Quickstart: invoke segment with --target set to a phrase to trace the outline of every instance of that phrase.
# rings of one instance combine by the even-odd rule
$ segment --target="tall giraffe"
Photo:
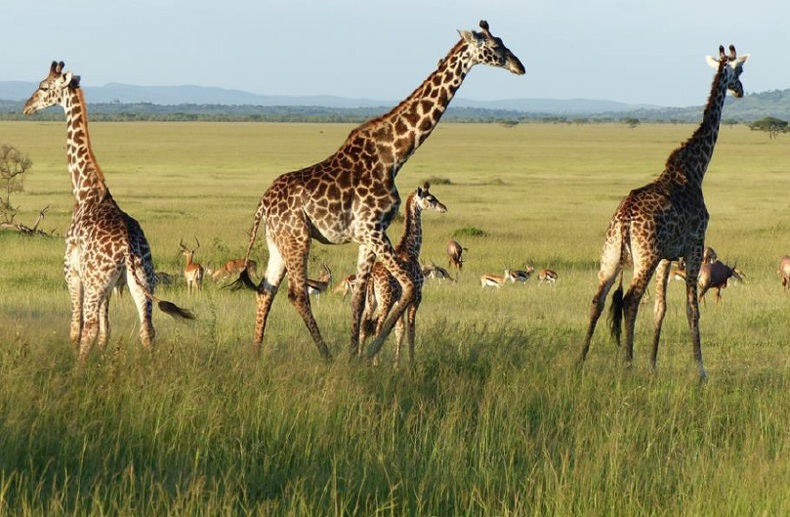
[[[388,113],[363,124],[352,131],[338,151],[319,163],[278,177],[264,194],[257,208],[245,261],[249,259],[261,220],[265,218],[269,259],[265,275],[257,287],[243,271],[239,282],[257,291],[256,325],[253,344],[256,351],[260,351],[270,307],[282,280],[288,274],[288,298],[302,318],[322,356],[332,357],[313,316],[306,290],[306,268],[311,239],[327,244],[344,244],[352,241],[359,244],[355,289],[352,300],[351,352],[356,355],[359,351],[360,322],[371,267],[377,257],[400,283],[403,289],[401,301],[372,345],[372,349],[377,349],[414,298],[415,288],[404,265],[397,259],[386,230],[399,208],[400,198],[395,185],[395,177],[402,166],[433,131],[449,103],[472,67],[481,63],[506,69],[518,75],[525,73],[523,65],[498,37],[492,36],[487,22],[480,21],[482,32],[459,31],[461,38],[438,64],[438,68],[408,97]]]
[[[702,259],[709,216],[703,199],[702,182],[716,144],[724,102],[728,91],[738,98],[744,96],[740,76],[749,55],[736,57],[735,49],[731,44],[729,56],[721,46],[719,59],[708,56],[708,63],[717,70],[700,126],[687,141],[670,154],[662,174],[653,182],[632,191],[620,204],[609,223],[602,254],[598,288],[592,300],[590,320],[581,355],[581,362],[586,358],[597,321],[604,307],[606,297],[616,278],[620,273],[620,284],[613,297],[612,308],[612,334],[620,345],[621,323],[625,315],[626,363],[630,365],[633,359],[634,327],[640,302],[652,274],[656,271],[656,294],[651,368],[655,369],[662,323],[666,310],[666,290],[671,261],[684,257],[686,262],[687,316],[692,340],[693,354],[702,381],[706,376],[701,350],[697,290],[697,278]],[[629,260],[633,263],[634,273],[628,291],[622,295],[622,268]]]
[[[416,315],[422,300],[422,289],[424,278],[421,264],[419,259],[422,245],[422,231],[421,214],[424,209],[444,213],[448,208],[429,192],[430,184],[426,182],[423,187],[419,187],[407,197],[404,209],[405,219],[403,233],[394,252],[404,265],[414,285],[415,294],[412,302],[396,325],[396,337],[395,366],[399,365],[400,353],[405,332],[408,340],[409,361],[414,362],[414,342]],[[376,335],[380,334],[386,318],[401,295],[401,285],[389,271],[379,262],[373,265],[368,291],[368,301],[363,312],[362,335],[360,342],[364,343],[368,327],[376,320]],[[380,351],[371,349],[370,355],[374,356]]]
[[[92,151],[88,130],[87,110],[83,92],[79,85],[80,77],[63,70],[64,62],[53,62],[48,75],[26,103],[23,112],[30,115],[50,106],[60,105],[66,113],[67,138],[66,151],[75,202],[71,223],[66,236],[64,271],[72,303],[70,338],[73,346],[78,346],[79,362],[84,363],[95,340],[103,350],[111,333],[108,316],[109,300],[113,287],[124,277],[139,313],[141,325],[140,336],[145,347],[152,347],[155,334],[151,316],[153,301],[157,301],[160,309],[171,315],[190,319],[194,316],[188,311],[154,297],[154,273],[149,245],[138,222],[119,208],[106,184],[104,175]]]

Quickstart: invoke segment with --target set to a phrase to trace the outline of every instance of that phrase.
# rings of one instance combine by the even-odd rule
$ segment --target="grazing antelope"
[[[481,288],[492,287],[500,288],[502,286],[507,282],[510,277],[510,272],[509,268],[504,270],[504,275],[487,274],[483,274],[480,278]]]
[[[463,252],[468,250],[464,247],[461,244],[454,240],[450,240],[447,245],[448,267],[451,269],[455,268],[456,272],[460,275],[463,265]]]
[[[784,291],[790,289],[790,256],[784,256],[780,262],[779,268],[779,272],[781,276],[782,287]]]
[[[430,184],[426,182],[423,187],[419,187],[408,196],[404,209],[405,217],[404,229],[399,243],[396,248],[396,252],[415,287],[414,300],[406,307],[402,317],[397,320],[395,328],[396,335],[395,368],[399,366],[401,349],[404,333],[407,337],[410,364],[414,362],[414,346],[416,315],[422,300],[422,289],[424,282],[424,276],[419,260],[422,242],[422,233],[421,214],[424,209],[442,213],[446,212],[448,208],[429,192]],[[375,360],[380,347],[376,346],[386,321],[396,302],[400,303],[403,287],[391,272],[381,263],[374,263],[371,274],[371,281],[367,289],[367,303],[362,319],[361,342],[364,342],[372,327],[375,319],[375,331],[377,338],[371,346],[368,355]]]
[[[541,284],[545,283],[547,284],[554,285],[558,277],[558,273],[556,271],[549,269],[541,269],[538,274],[538,277]]]
[[[243,257],[242,259],[229,260],[223,264],[223,266],[208,274],[213,280],[217,280],[241,273],[245,268]],[[252,275],[257,276],[257,262],[253,260],[249,260],[246,268],[249,274]]]
[[[186,247],[181,239],[180,246],[183,254],[186,258],[186,264],[184,270],[184,277],[187,283],[188,293],[192,292],[193,288],[199,293],[202,289],[202,284],[204,273],[204,267],[198,263],[193,262],[194,257],[196,250],[200,247],[199,242],[196,237],[195,239],[197,246],[194,250]]]
[[[342,298],[344,301],[348,294],[353,292],[354,286],[356,279],[356,274],[352,274],[345,277],[336,285],[332,291],[332,294],[342,294]]]
[[[712,288],[716,289],[716,302],[721,301],[721,289],[727,287],[730,278],[734,278],[742,281],[742,277],[736,266],[731,268],[717,259],[715,262],[702,264],[698,278],[698,283],[700,290],[699,299],[705,303],[705,295],[708,290]]]
[[[528,281],[534,271],[534,267],[530,265],[527,265],[525,270],[508,269],[508,276],[507,280],[508,280],[514,283],[518,282],[525,283]]]
[[[422,268],[422,272],[425,279],[429,279],[433,278],[443,280],[448,279],[453,282],[457,280],[452,278],[449,272],[445,269],[437,265],[432,261],[430,265],[423,264]]]
[[[322,264],[321,268],[322,272],[317,280],[308,278],[306,282],[308,295],[315,295],[318,301],[320,299],[320,295],[326,291],[331,284],[332,280],[332,274],[330,269],[326,264]]]

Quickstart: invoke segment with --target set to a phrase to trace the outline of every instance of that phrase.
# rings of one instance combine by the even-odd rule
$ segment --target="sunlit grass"
[[[747,272],[746,283],[726,288],[722,304],[711,294],[702,310],[703,351],[710,381],[700,388],[692,365],[682,286],[671,282],[657,374],[647,369],[653,305],[643,304],[637,328],[636,365],[627,371],[601,323],[584,370],[575,367],[593,292],[604,230],[620,198],[657,175],[670,151],[692,133],[693,126],[523,125],[508,129],[497,125],[442,124],[396,179],[402,195],[433,178],[432,192],[450,208],[446,214],[425,213],[423,259],[446,267],[445,245],[453,235],[469,250],[458,282],[427,282],[417,322],[417,364],[392,372],[393,346],[384,346],[381,368],[348,361],[349,303],[332,295],[313,301],[314,314],[337,360],[326,365],[283,293],[275,301],[261,359],[250,354],[255,297],[208,282],[202,295],[189,297],[182,280],[157,295],[194,310],[199,320],[185,325],[156,312],[157,348],[152,355],[139,346],[137,316],[127,296],[111,300],[112,338],[104,354],[95,349],[84,372],[77,371],[68,341],[70,307],[62,271],[63,240],[0,235],[0,515],[689,515],[782,515],[790,512],[788,303],[775,269],[788,251],[788,139],[773,140],[742,127],[724,127],[704,186],[711,221],[708,240],[723,260]],[[95,152],[118,204],[143,224],[158,270],[178,276],[183,266],[178,241],[200,240],[196,261],[215,266],[244,254],[255,205],[275,175],[323,159],[338,147],[352,126],[324,124],[101,123],[90,126]],[[35,165],[22,193],[13,195],[22,222],[32,222],[44,205],[52,206],[41,227],[65,233],[73,204],[65,164],[63,123],[0,123],[0,139],[31,155]],[[559,271],[557,285],[507,285],[498,290],[481,289],[478,276],[529,263]],[[314,245],[310,267],[315,274],[325,261],[338,279],[353,271],[357,247]],[[254,257],[263,271],[266,249],[259,237]]]

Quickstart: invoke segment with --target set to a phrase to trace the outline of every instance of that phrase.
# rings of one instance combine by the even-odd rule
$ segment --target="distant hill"
[[[187,119],[191,116],[203,119],[225,115],[231,120],[246,117],[255,120],[313,120],[346,121],[362,120],[383,113],[397,104],[398,100],[357,99],[332,96],[297,96],[263,95],[225,88],[194,86],[140,86],[113,83],[102,86],[85,88],[93,114],[124,114],[124,119],[133,119],[137,116],[162,119],[166,115],[184,115]],[[633,105],[607,100],[579,99],[516,99],[492,101],[478,101],[456,98],[447,113],[447,119],[485,121],[558,118],[563,119],[618,119],[632,117],[645,121],[668,121],[689,122],[698,121],[702,111],[702,106],[680,107],[667,107],[647,105]],[[750,94],[739,100],[729,99],[725,112],[725,119],[747,122],[770,116],[790,121],[790,89]],[[14,118],[22,103],[38,85],[34,83],[17,81],[0,81],[0,112],[4,118]]]

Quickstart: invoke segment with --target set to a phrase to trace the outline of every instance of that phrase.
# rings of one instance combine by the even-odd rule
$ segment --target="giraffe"
[[[404,210],[405,216],[404,229],[400,240],[395,249],[396,254],[405,267],[414,285],[414,297],[412,302],[396,325],[395,367],[399,366],[404,330],[408,337],[409,360],[413,365],[414,357],[414,340],[416,315],[422,300],[422,289],[424,277],[419,259],[422,243],[422,231],[421,214],[424,209],[444,213],[448,209],[430,191],[430,184],[426,182],[423,187],[419,187],[407,197]],[[368,329],[376,319],[376,335],[380,334],[386,318],[401,295],[401,285],[382,263],[376,262],[373,266],[367,292],[368,299],[363,314],[361,343],[364,343]],[[375,357],[379,350],[371,349],[370,355]],[[378,308],[378,316],[374,315]]]
[[[157,301],[160,309],[169,314],[188,319],[195,318],[190,312],[153,296],[154,284],[154,273],[149,245],[138,222],[120,209],[108,189],[104,175],[93,153],[90,143],[86,105],[79,77],[64,69],[64,62],[53,62],[48,74],[24,106],[23,114],[30,115],[50,106],[60,105],[66,113],[67,138],[66,151],[75,202],[70,226],[67,232],[64,271],[72,303],[70,338],[72,345],[78,349],[79,363],[83,365],[95,340],[103,350],[111,334],[108,316],[109,300],[114,286],[126,283],[137,308],[141,324],[140,337],[145,348],[152,348],[155,334],[151,316],[153,301]]]
[[[703,199],[702,182],[716,144],[724,102],[729,90],[737,99],[744,95],[740,77],[749,55],[736,56],[735,48],[731,44],[729,56],[720,46],[718,59],[709,56],[707,60],[716,72],[700,126],[687,141],[671,153],[660,176],[651,183],[630,192],[617,208],[609,224],[602,253],[598,288],[592,300],[591,314],[580,362],[586,358],[597,321],[604,307],[606,297],[619,272],[620,283],[612,298],[612,334],[620,345],[622,317],[625,316],[625,363],[630,366],[633,358],[634,326],[640,302],[652,274],[656,271],[656,298],[654,308],[654,329],[652,345],[651,368],[655,370],[662,323],[666,310],[665,297],[671,261],[684,257],[686,264],[686,286],[687,316],[691,337],[693,355],[701,381],[707,377],[702,358],[699,328],[699,311],[697,295],[697,279],[702,260],[709,215]],[[630,261],[634,265],[633,277],[626,295],[622,295],[623,267]]]
[[[345,142],[335,153],[317,164],[278,176],[262,197],[255,214],[245,261],[249,259],[261,220],[265,218],[266,236],[269,259],[264,279],[256,286],[243,271],[236,284],[256,290],[257,308],[253,347],[259,354],[271,305],[286,272],[288,276],[288,298],[302,318],[322,357],[332,357],[314,319],[306,289],[306,264],[312,238],[326,244],[344,244],[352,241],[359,244],[355,288],[352,298],[351,355],[359,354],[360,321],[371,268],[377,257],[402,285],[401,301],[372,345],[372,349],[378,349],[406,308],[413,301],[415,288],[406,268],[397,259],[386,230],[398,211],[400,199],[395,183],[397,172],[433,131],[451,100],[473,66],[481,63],[506,69],[519,76],[525,72],[523,65],[498,37],[492,36],[487,22],[480,21],[482,32],[459,31],[461,37],[437,67],[413,93],[389,112],[352,130]]]

